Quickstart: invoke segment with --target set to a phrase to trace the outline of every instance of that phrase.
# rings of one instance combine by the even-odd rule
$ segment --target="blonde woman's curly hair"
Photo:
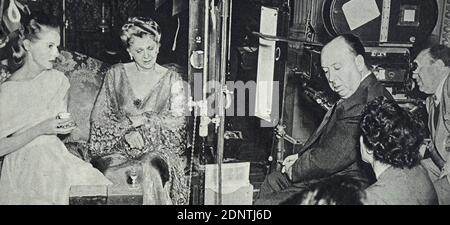
[[[136,36],[141,37],[144,35],[150,35],[153,39],[155,42],[160,43],[161,35],[161,31],[159,26],[154,20],[150,18],[138,17],[131,17],[130,19],[129,17],[127,23],[122,26],[122,32],[120,37],[123,43],[126,47],[129,47],[131,37]]]

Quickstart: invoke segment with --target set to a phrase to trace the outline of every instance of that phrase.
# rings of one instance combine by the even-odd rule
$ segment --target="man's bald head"
[[[363,46],[358,37],[351,34],[345,34],[337,37],[323,47],[321,54],[321,63],[326,75],[328,81],[331,88],[343,98],[348,98],[355,92],[359,85],[363,76],[369,72],[365,63],[364,57],[365,51]]]
[[[358,37],[352,34],[342,34],[335,38],[327,44],[325,45],[323,49],[327,48],[338,49],[339,51],[346,50],[353,55],[356,56],[361,55],[365,60],[365,49],[362,43]]]

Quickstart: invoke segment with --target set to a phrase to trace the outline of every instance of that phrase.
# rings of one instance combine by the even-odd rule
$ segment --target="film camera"
[[[336,0],[325,0],[320,11],[324,28],[315,30],[326,30],[329,39],[344,33],[353,33],[361,39],[366,51],[365,58],[368,65],[377,78],[392,94],[397,101],[416,102],[413,91],[415,84],[412,78],[412,72],[417,68],[410,52],[414,47],[423,42],[430,36],[436,24],[438,16],[438,8],[435,0],[420,1],[416,0],[376,0],[368,7],[368,2],[362,1]],[[298,66],[294,72],[299,75],[302,81],[305,93],[325,108],[331,104],[335,98],[327,85],[320,68],[320,47],[305,45],[301,49],[297,62]],[[363,18],[357,9],[364,6],[374,12],[374,16],[366,21],[360,22]],[[349,23],[353,19],[361,23],[356,26]],[[354,11],[348,9],[355,9]]]
[[[374,73],[378,80],[390,91],[394,98],[400,101],[407,101],[416,102],[411,97],[410,93],[414,90],[415,84],[412,75],[413,71],[417,68],[417,64],[415,64],[408,48],[365,47],[366,53],[365,58],[370,70]],[[301,53],[297,59],[297,66],[293,71],[301,80],[303,92],[323,108],[328,110],[340,97],[330,89],[324,73],[321,67],[320,60],[320,55],[321,47],[304,46]]]
[[[391,92],[394,97],[401,98],[406,98],[408,94],[414,88],[414,82],[411,77],[413,71],[417,68],[412,61],[409,50],[406,48],[386,48],[366,47],[366,57],[367,64],[371,66],[372,71],[380,82]]]

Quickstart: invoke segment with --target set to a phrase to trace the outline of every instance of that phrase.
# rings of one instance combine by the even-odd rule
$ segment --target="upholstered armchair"
[[[87,142],[89,138],[90,123],[89,122],[92,109],[102,84],[103,79],[110,65],[101,61],[76,52],[62,51],[54,68],[64,73],[68,78],[71,85],[69,91],[68,110],[77,124],[77,128],[69,135],[65,137],[61,137],[70,152],[86,161],[90,160],[87,149]]]

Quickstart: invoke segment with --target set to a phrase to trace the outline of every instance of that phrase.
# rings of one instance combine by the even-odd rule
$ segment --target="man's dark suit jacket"
[[[298,151],[299,157],[294,164],[292,168],[292,179],[293,183],[297,183],[328,177],[334,175],[349,175],[353,177],[364,177],[361,171],[358,161],[360,161],[359,141],[360,131],[359,125],[362,111],[366,104],[378,96],[384,96],[388,98],[392,98],[391,94],[386,90],[373,74],[371,74],[363,80],[354,94],[347,99],[343,99],[334,106],[334,110],[328,118],[324,118],[321,125],[305,144],[303,148]]]

